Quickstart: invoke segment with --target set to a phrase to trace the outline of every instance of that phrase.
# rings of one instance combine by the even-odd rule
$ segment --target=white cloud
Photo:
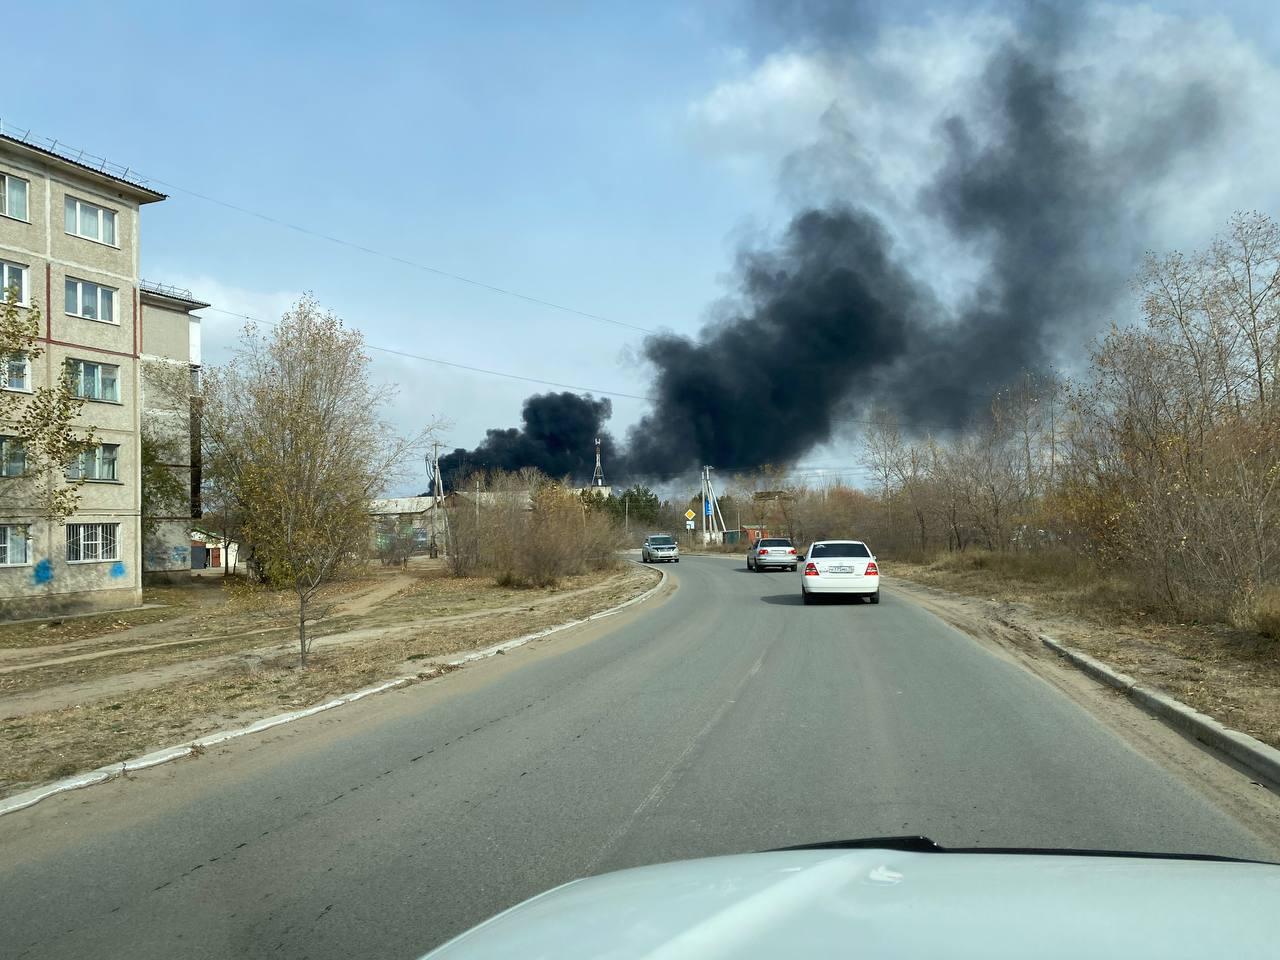
[[[848,199],[879,211],[914,260],[948,265],[941,286],[961,286],[975,265],[967,252],[950,243],[918,209],[918,193],[931,182],[946,156],[940,121],[957,114],[981,134],[987,121],[971,94],[992,52],[1016,32],[1008,18],[940,14],[918,25],[886,29],[872,47],[840,56],[829,48],[819,51],[780,50],[742,67],[686,109],[686,126],[692,144],[736,173],[754,176],[781,169],[783,197],[793,205]],[[1183,154],[1179,162],[1161,170],[1173,153],[1149,143],[1152,179],[1133,184],[1134,198],[1150,210],[1148,228],[1155,248],[1204,246],[1235,209],[1280,210],[1280,186],[1270,162],[1280,149],[1280,70],[1222,16],[1183,17],[1132,6],[1097,6],[1078,24],[1080,33],[1063,65],[1063,81],[1084,110],[1087,134],[1100,156],[1119,158],[1122,150],[1133,150],[1132,134],[1161,110],[1170,111],[1170,92],[1192,85],[1221,107],[1220,131],[1206,149]],[[1191,134],[1202,118],[1192,112],[1170,117],[1170,130]]]
[[[276,322],[301,296],[301,291],[257,291],[231,285],[207,275],[175,273],[166,275],[163,282],[190,290],[194,298],[211,304],[211,308],[197,312],[201,318],[202,362],[207,365],[225,362],[234,348],[241,329],[245,323],[243,316],[253,317],[265,324]]]

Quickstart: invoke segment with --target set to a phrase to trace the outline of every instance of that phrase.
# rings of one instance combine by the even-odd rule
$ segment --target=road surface
[[[881,604],[800,606],[796,573],[750,574],[728,558],[689,557],[667,568],[679,585],[663,601],[398,693],[383,695],[135,778],[63,796],[0,820],[0,921],[6,957],[413,957],[496,911],[555,884],[589,873],[676,858],[752,850],[837,838],[923,833],[944,844],[1167,850],[1275,859],[1278,852],[1192,787],[1134,749],[1050,685],[886,588]]]

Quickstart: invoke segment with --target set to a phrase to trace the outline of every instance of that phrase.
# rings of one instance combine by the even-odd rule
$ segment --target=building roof
[[[403,497],[371,500],[369,512],[374,515],[396,515],[422,513],[432,508],[433,501],[431,497]]]
[[[150,302],[165,306],[176,306],[185,311],[198,310],[211,305],[195,299],[189,289],[154,282],[143,279],[139,285],[140,296],[143,302]]]
[[[107,186],[134,199],[141,204],[165,200],[168,196],[145,185],[142,178],[132,172],[130,168],[111,163],[105,159],[60,144],[56,141],[35,137],[28,131],[21,136],[0,132],[0,147],[6,147],[20,153],[34,155],[56,167],[71,171]]]

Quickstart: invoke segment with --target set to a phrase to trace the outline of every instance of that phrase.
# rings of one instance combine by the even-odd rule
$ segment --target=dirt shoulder
[[[964,629],[1022,647],[1030,655],[1045,656],[1039,637],[1042,633],[1091,655],[1148,686],[1158,688],[1226,725],[1280,748],[1280,644],[1256,634],[1217,625],[1162,623],[1139,610],[1109,601],[1104,585],[1033,583],[992,575],[986,571],[959,571],[938,565],[893,563],[886,571],[926,606]]]
[[[294,627],[270,603],[244,611],[228,596],[221,602],[170,604],[168,632],[151,615],[134,624],[126,615],[103,620],[96,635],[91,626],[72,621],[43,627],[37,643],[14,631],[0,638],[0,648],[23,651],[21,660],[0,660],[8,671],[0,675],[0,796],[265,716],[309,706],[377,682],[416,671],[429,676],[432,662],[596,613],[642,593],[658,581],[654,572],[629,563],[617,570],[567,579],[555,590],[504,589],[481,579],[455,580],[436,570],[384,573],[334,586],[326,601],[331,616],[313,626],[316,638],[307,670],[298,670]]]

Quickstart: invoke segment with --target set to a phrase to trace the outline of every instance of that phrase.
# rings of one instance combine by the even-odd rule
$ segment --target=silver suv
[[[770,567],[795,571],[797,567],[797,552],[790,540],[786,538],[761,538],[754,542],[748,550],[746,561],[747,569],[762,572]]]
[[[675,540],[670,535],[659,535],[655,534],[645,538],[642,547],[642,561],[646,563],[673,561],[679,563],[679,548]]]

